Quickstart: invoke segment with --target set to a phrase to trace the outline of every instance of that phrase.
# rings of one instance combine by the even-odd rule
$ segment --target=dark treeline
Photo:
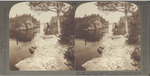
[[[140,42],[141,42],[140,37],[140,24],[141,26],[140,21],[140,10],[136,10],[138,11],[134,12],[130,19],[132,20],[130,20],[129,31],[129,36],[127,42],[128,44],[132,45],[136,45],[136,47],[132,53],[131,54],[131,59],[135,60],[134,61],[134,62],[135,63],[131,64],[139,69],[140,69],[141,53],[140,47],[141,49]]]
[[[29,14],[24,14],[19,16],[15,15],[17,16],[13,18],[9,18],[9,29],[12,30],[24,30],[34,28],[40,27],[40,21],[36,21],[38,20]]]
[[[74,53],[74,43],[75,45],[74,40],[74,11],[72,7],[69,7],[69,10],[66,12],[65,13],[63,16],[63,21],[61,23],[61,31],[60,42],[61,44],[65,44],[69,45],[69,47],[65,54],[64,55],[65,58],[70,61],[70,63],[66,65],[68,65],[72,67],[72,69],[75,67],[74,64],[75,66],[74,62],[75,58]]]
[[[68,11],[63,15],[64,19],[62,23],[61,24],[61,35],[62,33],[61,39],[61,43],[68,44],[74,46],[74,39],[73,41],[74,37],[74,11],[72,7],[70,7]]]
[[[129,29],[129,34],[128,43],[131,44],[140,44],[140,24],[141,26],[140,21],[140,12],[138,9],[136,12],[135,11],[131,17]]]
[[[75,18],[76,31],[77,30],[92,30],[101,28],[108,27],[109,22],[104,19],[103,17],[96,14],[91,14],[93,15],[86,16],[86,15],[82,18]]]

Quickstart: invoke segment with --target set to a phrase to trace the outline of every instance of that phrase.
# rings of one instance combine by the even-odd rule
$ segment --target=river
[[[97,52],[97,47],[99,46],[99,42],[100,42],[104,34],[108,32],[108,28],[104,28],[102,29],[95,30],[89,31],[81,31],[77,33],[76,32],[75,47],[75,60],[76,70],[84,70],[84,69],[81,65],[85,63],[87,61],[94,58],[102,56]],[[18,68],[14,66],[16,65],[14,64],[16,64],[20,61],[27,58],[32,56],[32,54],[30,54],[29,49],[30,46],[40,39],[40,34],[41,36],[40,29],[38,28],[35,29],[33,29],[21,31],[10,31],[9,46],[9,50],[10,48],[9,52],[10,70],[18,70]]]
[[[76,70],[86,70],[82,67],[82,63],[83,64],[87,61],[94,58],[101,57],[102,55],[97,52],[97,49],[99,45],[101,40],[105,33],[108,33],[108,28],[104,28],[95,30],[89,31],[80,31],[76,33],[75,46],[75,58],[76,62],[75,60],[76,64],[75,62],[76,66]]]
[[[10,31],[9,46],[9,57],[10,61],[9,59],[10,63],[9,61],[10,65],[10,70],[18,70],[17,66],[16,68],[15,65],[16,64],[20,61],[24,59],[32,56],[32,54],[30,54],[29,49],[30,45],[31,45],[40,38],[40,30],[39,28],[35,28],[35,29],[26,30],[22,31]]]

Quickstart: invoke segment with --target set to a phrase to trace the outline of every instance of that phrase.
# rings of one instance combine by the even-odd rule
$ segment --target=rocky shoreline
[[[134,51],[135,47],[135,46],[128,45],[126,42],[126,38],[124,36],[120,35],[116,36],[111,36],[107,35],[103,37],[103,42],[100,43],[102,47],[103,45],[104,49],[104,50],[102,54],[102,57],[95,58],[88,61],[83,64],[82,67],[83,67],[88,71],[110,71],[114,70],[112,71],[131,70],[140,70],[138,69],[133,65],[131,65],[135,62],[133,61],[135,60],[131,59],[131,53]]]
[[[54,35],[50,35],[48,36],[43,36],[36,42],[32,45],[36,47],[36,49],[35,49],[33,54],[32,57],[28,58],[25,59],[19,62],[15,65],[18,69],[19,68],[20,71],[33,70],[31,71],[44,70],[57,71],[57,70],[61,71],[59,70],[68,70],[72,68],[72,67],[65,64],[69,64],[68,60],[64,58],[64,55],[68,48],[68,46],[63,45],[59,44],[58,40],[60,39]]]

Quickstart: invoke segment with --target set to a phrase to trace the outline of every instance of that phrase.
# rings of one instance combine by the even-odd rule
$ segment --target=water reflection
[[[11,39],[15,39],[17,44],[19,43],[17,42],[30,42],[33,38],[34,40],[35,33],[41,32],[40,31],[37,27],[36,29],[22,30],[19,31],[17,30],[10,31],[10,37]]]
[[[82,67],[82,63],[83,64],[87,61],[94,58],[100,57],[103,55],[100,55],[97,51],[98,46],[99,48],[100,42],[102,39],[102,37],[106,34],[104,33],[108,33],[108,28],[103,28],[101,29],[94,30],[88,31],[80,31],[76,32],[75,48],[76,49],[75,53],[76,65],[76,70],[86,70]]]
[[[26,58],[31,57],[31,55],[28,50],[29,50],[29,47],[39,39],[40,33],[40,29],[38,28],[33,29],[18,31],[14,30],[16,31],[10,31],[9,46],[9,52],[10,66],[10,70],[17,70],[19,69],[14,66],[20,61]]]
[[[88,41],[89,42],[95,42],[100,41],[100,40],[102,37],[104,33],[108,32],[108,28],[104,28],[100,29],[88,31],[88,30],[77,31],[76,34],[76,38],[81,39],[83,39],[85,42],[86,45]]]

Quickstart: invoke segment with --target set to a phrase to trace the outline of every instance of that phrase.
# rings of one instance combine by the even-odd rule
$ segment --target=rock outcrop
[[[97,29],[104,28],[108,27],[109,22],[107,21],[101,16],[94,14],[80,18],[76,18],[75,21],[75,23],[77,30],[93,30]]]
[[[82,65],[87,71],[91,70],[92,71],[113,71],[120,70],[118,71],[123,70],[135,70],[135,66],[132,65],[133,61],[131,58],[131,54],[134,50],[135,47],[130,45],[131,46],[127,45],[126,41],[126,37],[125,39],[124,36],[121,35],[117,36],[111,36],[105,35],[107,36],[104,36],[101,43],[100,43],[104,48],[104,50],[102,54],[102,57],[95,58],[90,60],[86,62]]]
[[[19,67],[19,70],[24,71],[29,70],[27,71],[31,70],[29,71],[34,70],[32,71],[43,70],[41,71],[45,70],[54,71],[60,70],[58,71],[63,70],[68,70],[72,67],[65,65],[69,62],[64,58],[65,51],[66,52],[68,47],[64,45],[59,44],[58,42],[59,38],[54,35],[49,36],[51,37],[46,37],[45,39],[41,38],[36,42],[35,42],[34,46],[36,46],[36,49],[32,57],[28,58],[25,59],[21,61],[15,65],[18,69]],[[44,37],[46,36],[41,36]]]
[[[10,23],[9,28],[11,30],[23,30],[35,28],[40,27],[40,21],[36,21],[38,20],[29,14],[22,14],[24,15],[17,16],[13,18],[9,18],[9,25]]]

